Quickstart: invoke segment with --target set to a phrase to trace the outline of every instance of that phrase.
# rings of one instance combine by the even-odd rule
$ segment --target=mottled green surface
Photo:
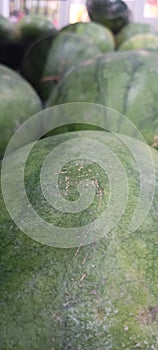
[[[113,34],[109,29],[97,23],[93,22],[76,22],[78,23],[71,24],[67,26],[62,28],[62,32],[66,32],[67,33],[71,32],[81,36],[89,39],[92,43],[96,45],[100,51],[104,53],[108,52],[113,51],[115,46],[115,42]]]
[[[14,34],[15,40],[16,40],[21,43],[26,44],[31,44],[50,34],[54,35],[56,34],[56,30],[52,23],[46,16],[38,14],[29,14],[31,15],[24,16],[21,20],[16,23]]]
[[[116,38],[117,40],[117,44],[118,46],[123,42],[127,40],[136,35],[141,34],[149,33],[156,34],[156,32],[155,28],[151,25],[147,23],[136,22],[132,22],[132,23],[127,24],[119,33]]]
[[[50,49],[55,36],[54,35],[50,35],[37,42],[32,46],[27,51],[23,58],[20,69],[22,76],[30,82],[37,92],[42,99],[45,100],[45,95],[47,99],[48,94],[47,89],[51,91],[56,84],[56,81],[50,80],[43,81],[43,72]]]
[[[3,65],[0,65],[0,158],[2,158],[3,154],[8,143],[11,137],[19,126],[27,119],[33,115],[41,110],[41,103],[39,98],[36,93],[26,80],[24,80],[19,74],[8,68]]]
[[[0,200],[1,209],[0,214],[0,251],[1,259],[0,278],[1,282],[0,291],[0,333],[0,349],[7,350],[114,350],[122,349],[129,350],[137,349],[146,350],[157,349],[158,329],[158,206],[158,188],[157,183],[151,208],[143,223],[136,232],[130,234],[127,229],[129,221],[137,203],[139,195],[139,176],[134,159],[118,138],[105,132],[88,132],[70,133],[43,140],[33,150],[27,162],[25,170],[25,184],[28,197],[36,210],[48,220],[55,220],[56,225],[70,226],[74,224],[81,226],[85,224],[87,219],[83,211],[74,219],[57,212],[48,206],[41,193],[39,181],[39,172],[43,161],[52,148],[71,138],[94,138],[108,146],[119,158],[126,170],[129,183],[129,196],[126,209],[119,224],[114,230],[97,242],[79,249],[61,249],[45,246],[35,242],[19,231],[9,216],[1,195]],[[83,160],[75,161],[65,166],[59,177],[59,186],[62,192],[65,187],[65,181],[69,175],[69,185],[64,196],[71,201],[77,198],[76,183],[82,179],[84,175],[91,180],[96,181],[96,197],[89,213],[88,220],[93,221],[106,206],[109,190],[107,179],[97,165],[87,160],[84,165]],[[22,149],[11,155],[19,168],[22,155]],[[156,168],[156,182],[158,171],[158,153],[151,149]],[[144,147],[134,140],[140,150]],[[121,194],[118,193],[118,205]],[[12,174],[16,176],[15,167]],[[115,178],[120,181],[117,173]]]
[[[13,38],[13,30],[14,26],[12,22],[6,18],[1,15],[0,16],[0,43],[8,43],[12,42]]]
[[[122,42],[123,43],[119,46],[119,50],[136,50],[148,48],[157,48],[158,46],[158,35],[156,34],[144,33],[146,34],[137,34]]]
[[[158,136],[158,62],[157,55],[153,53],[144,51],[128,52],[120,52],[108,53],[90,62],[84,63],[77,67],[64,77],[62,81],[58,85],[50,97],[47,106],[51,106],[67,102],[93,102],[105,105],[113,108],[125,115],[134,123],[149,144],[153,144],[154,140],[154,136]],[[118,132],[120,132],[120,126],[118,126]]]
[[[86,60],[90,60],[95,57],[101,54],[101,53],[97,46],[88,39],[78,35],[72,33],[68,33],[60,32],[52,42],[50,37],[46,38],[40,41],[30,49],[25,57],[22,66],[22,72],[27,79],[34,85],[40,96],[44,101],[48,99],[53,89],[57,83],[68,70],[77,65],[81,62]]]

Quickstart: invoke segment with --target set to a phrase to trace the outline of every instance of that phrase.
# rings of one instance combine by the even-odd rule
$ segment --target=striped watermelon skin
[[[148,33],[155,34],[157,33],[154,27],[151,25],[147,23],[135,22],[133,22],[128,24],[124,27],[122,29],[118,34],[116,37],[117,45],[118,47],[124,42],[132,37],[136,35],[144,34]]]
[[[48,35],[52,34],[52,36],[55,36],[57,32],[56,28],[54,27],[52,23],[46,16],[38,14],[30,14],[28,15],[23,17],[20,21],[16,23],[15,28],[14,34],[14,38],[17,42],[24,43],[30,45],[44,37],[48,36]]]
[[[89,39],[92,43],[96,45],[100,51],[104,53],[109,52],[114,50],[115,46],[115,40],[112,31],[108,28],[104,26],[94,22],[78,22],[69,25],[63,28],[62,27],[62,32],[66,33],[70,33],[70,32],[75,34],[80,35],[85,38]]]
[[[129,50],[127,51],[134,50],[144,49],[151,48],[158,48],[158,35],[156,34],[149,33],[145,33],[143,34],[139,34],[135,35],[124,41],[123,41],[119,47],[119,50],[123,50],[124,51]]]
[[[51,36],[48,37],[40,41],[35,45],[31,47],[24,59],[21,67],[21,71],[24,77],[34,86],[42,100],[46,101],[49,97],[56,84],[63,76],[68,70],[85,60],[89,60],[97,56],[101,55],[100,50],[95,45],[91,43],[89,39],[76,35],[72,33],[68,33],[60,32],[52,42]],[[46,49],[46,55],[45,52],[45,47]]]
[[[93,62],[88,63],[85,62],[65,76],[65,77],[56,88],[47,103],[47,107],[63,103],[80,101],[81,102],[90,102],[102,104],[115,109],[126,116],[135,124],[149,144],[152,144],[155,136],[158,135],[158,62],[157,55],[152,52],[142,51],[132,51],[128,52],[120,52],[107,54],[93,60]],[[119,125],[118,126],[118,132],[120,132]]]
[[[0,159],[3,155],[6,147],[10,139],[15,132],[18,127],[26,120],[30,117],[37,113],[42,109],[41,102],[38,96],[35,91],[27,81],[23,79],[20,75],[11,69],[3,65],[0,65],[0,118]]]

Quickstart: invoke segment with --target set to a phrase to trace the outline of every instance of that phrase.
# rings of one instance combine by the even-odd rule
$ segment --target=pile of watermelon
[[[8,19],[0,15],[0,63],[6,64],[12,68],[19,69],[22,59],[29,47],[42,38],[49,35],[55,36],[57,31],[53,25],[50,20],[43,16],[36,14],[38,15],[30,15],[26,16],[18,22],[13,23]]]
[[[0,157],[1,161],[0,218],[0,282],[0,350],[135,350],[156,350],[158,345],[158,238],[158,87],[158,32],[149,24],[132,22],[131,14],[126,4],[119,0],[87,0],[86,4],[91,22],[70,24],[59,30],[53,27],[52,22],[40,15],[28,15],[14,25],[0,15]],[[135,230],[128,230],[134,216]],[[80,205],[83,199],[84,209]]]

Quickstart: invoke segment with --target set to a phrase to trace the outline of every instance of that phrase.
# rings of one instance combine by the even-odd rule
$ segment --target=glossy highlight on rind
[[[87,10],[90,18],[93,21],[101,24],[104,25],[112,30],[114,34],[116,34],[125,26],[130,22],[131,18],[131,13],[127,5],[124,1],[118,0],[113,1],[105,0],[87,0],[86,3]]]

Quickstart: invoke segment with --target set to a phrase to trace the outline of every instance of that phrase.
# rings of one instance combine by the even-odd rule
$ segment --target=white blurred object
[[[156,0],[154,0],[150,1],[152,0],[148,1],[150,0],[146,1],[144,8],[144,17],[154,18],[157,17],[158,19],[158,1]]]
[[[69,22],[72,23],[80,22],[80,21],[84,22],[88,22],[90,20],[87,12],[86,7],[84,4],[81,4],[71,3],[70,7]]]
[[[6,17],[8,18],[9,16],[9,9],[10,1],[9,0],[5,0],[4,2],[4,0],[0,0],[0,14],[1,14]]]

